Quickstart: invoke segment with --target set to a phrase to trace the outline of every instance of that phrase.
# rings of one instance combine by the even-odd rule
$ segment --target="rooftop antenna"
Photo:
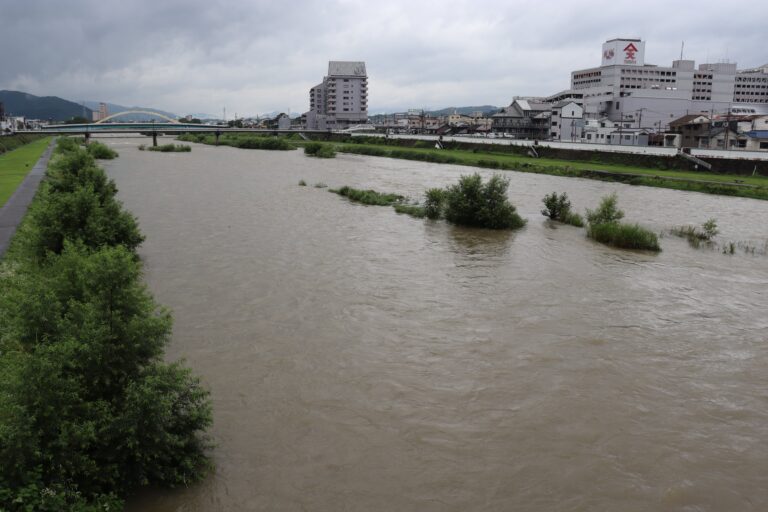
[[[683,60],[684,42],[683,40],[681,44],[680,58],[681,62]]]

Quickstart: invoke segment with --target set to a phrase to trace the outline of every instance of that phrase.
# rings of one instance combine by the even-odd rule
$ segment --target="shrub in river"
[[[333,158],[336,156],[336,152],[334,148],[330,145],[317,142],[310,142],[304,146],[304,150],[305,154],[309,156],[313,156],[321,158]]]
[[[422,218],[426,216],[426,212],[424,207],[419,205],[409,204],[394,204],[394,208],[397,213],[406,214],[418,218]]]
[[[150,151],[163,152],[191,152],[191,147],[186,145],[178,144],[167,144],[145,148]]]
[[[573,225],[579,227],[583,227],[584,223],[583,218],[577,213],[571,211],[571,204],[567,197],[566,192],[559,195],[555,192],[554,193],[545,196],[542,201],[546,207],[540,211],[543,215],[548,217],[553,220]]]
[[[203,143],[207,141],[206,140],[207,135],[203,133],[185,133],[176,138],[179,140],[189,142]]]
[[[99,159],[105,159],[109,160],[118,157],[118,153],[102,143],[95,141],[87,145],[87,150],[94,158]]]
[[[716,219],[710,218],[699,228],[692,226],[681,226],[670,229],[670,233],[674,235],[686,238],[695,245],[698,245],[697,242],[704,241],[711,241],[711,239],[719,233],[717,225]]]
[[[442,216],[445,202],[445,190],[440,188],[430,188],[425,193],[425,200],[424,204],[425,216],[431,219],[438,219]]]
[[[453,223],[466,226],[494,229],[516,229],[524,226],[526,221],[517,214],[516,209],[508,200],[506,194],[509,181],[497,174],[492,176],[485,184],[479,174],[465,176],[461,176],[458,184],[450,186],[445,190],[445,206],[444,213],[446,220]]]
[[[321,158],[336,158],[336,152],[332,146],[328,145],[324,145],[318,152],[316,152],[314,156]]]
[[[327,188],[327,185],[325,183],[319,182],[314,185],[315,188],[321,188],[319,189],[326,188]]]
[[[624,217],[624,212],[618,209],[617,204],[618,199],[616,194],[614,193],[610,195],[603,197],[599,206],[595,211],[587,209],[587,220],[590,225],[595,224],[599,224],[613,222],[617,222]]]
[[[564,223],[578,227],[584,227],[584,220],[581,215],[575,212],[569,211],[565,215],[562,221]]]
[[[587,232],[587,236],[601,243],[621,248],[656,251],[661,250],[656,234],[636,224],[623,224],[618,221],[625,215],[617,206],[617,198],[616,193],[603,198],[597,210],[587,210],[587,218],[589,225]]]
[[[344,186],[339,189],[330,189],[329,191],[340,195],[346,197],[352,201],[369,205],[388,206],[403,202],[406,198],[401,195],[389,193],[382,193],[372,190],[364,190],[352,188],[353,187]]]
[[[716,219],[710,217],[706,222],[702,224],[701,236],[706,240],[710,240],[719,233],[719,228],[718,230]]]
[[[258,137],[250,136],[246,138],[236,138],[224,139],[220,142],[226,143],[234,147],[245,149],[280,150],[290,150],[294,148],[286,141],[278,137]]]
[[[146,149],[146,145],[145,144],[141,144],[138,146],[138,150],[143,151],[147,150]]]
[[[300,181],[299,179],[298,185],[301,186],[305,186],[307,185],[305,181],[306,180],[301,179]]]
[[[77,137],[60,137],[57,141],[56,146],[54,150],[54,154],[66,154],[71,152],[81,150]]]
[[[322,148],[323,144],[319,142],[308,142],[304,147],[304,153],[307,155],[313,156],[317,154]]]
[[[609,222],[598,224],[591,224],[588,229],[588,236],[593,239],[599,242],[621,248],[630,249],[657,251],[661,250],[659,245],[658,238],[656,234],[636,224],[624,224],[616,222]]]
[[[545,206],[545,207],[541,212],[543,215],[548,217],[552,220],[562,220],[571,208],[571,204],[567,197],[566,193],[559,195],[555,192],[554,192],[541,199]]]

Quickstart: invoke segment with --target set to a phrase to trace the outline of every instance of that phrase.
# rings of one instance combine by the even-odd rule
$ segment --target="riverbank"
[[[768,200],[768,176],[741,176],[730,174],[664,169],[589,161],[582,161],[542,158],[506,152],[488,151],[479,148],[469,149],[438,149],[423,141],[420,147],[409,147],[387,143],[377,144],[367,140],[358,144],[353,138],[348,142],[322,140],[312,141],[331,146],[336,152],[440,163],[568,177],[575,177],[703,193]],[[215,144],[214,136],[196,138],[195,142]],[[297,147],[302,147],[310,142],[293,139],[289,143]]]
[[[48,146],[50,141],[50,137],[45,137],[23,145],[5,153],[0,154],[0,208],[4,205],[23,181],[27,175],[34,166]]]
[[[0,254],[1,258],[9,246],[12,238],[28,209],[45,174],[53,148],[48,139],[33,142],[30,146],[44,144],[42,149],[35,147],[26,147],[15,151],[7,155],[0,156],[0,184],[16,182],[10,194],[0,196]],[[8,168],[17,169],[24,169],[23,176],[16,177],[22,173],[9,174],[10,179],[5,182],[2,179],[2,169],[7,157],[14,157],[9,160],[26,164],[30,163],[26,159],[34,156],[37,155],[37,160],[33,167],[15,164]],[[24,149],[23,156],[13,154]],[[0,191],[4,191],[7,187],[0,187]]]

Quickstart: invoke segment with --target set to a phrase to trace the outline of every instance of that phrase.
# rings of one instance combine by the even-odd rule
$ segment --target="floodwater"
[[[216,471],[202,483],[181,490],[144,492],[130,501],[130,511],[760,511],[768,509],[768,257],[762,255],[768,237],[768,202],[512,172],[509,195],[529,224],[514,234],[468,229],[396,214],[391,208],[356,205],[313,184],[347,185],[418,196],[427,188],[453,183],[471,168],[350,155],[328,160],[306,158],[300,151],[275,152],[194,145],[191,154],[163,154],[137,151],[140,140],[112,140],[121,157],[104,165],[120,188],[119,196],[138,217],[147,239],[141,249],[147,280],[158,301],[174,310],[175,326],[168,359],[184,358],[213,393]],[[578,210],[595,206],[603,195],[616,191],[627,218],[657,231],[716,216],[721,230],[717,243],[748,242],[756,253],[691,247],[682,239],[665,236],[660,254],[616,250],[589,241],[580,228],[551,225],[539,212],[543,195],[566,191]]]

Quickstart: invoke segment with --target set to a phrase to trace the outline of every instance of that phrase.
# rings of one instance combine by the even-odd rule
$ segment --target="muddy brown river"
[[[109,139],[121,157],[105,164],[127,208],[137,215],[147,239],[141,249],[147,282],[159,302],[174,310],[175,326],[168,359],[184,358],[212,392],[215,471],[202,483],[176,491],[146,491],[130,500],[129,511],[752,511],[768,510],[768,222],[768,202],[512,172],[509,196],[529,225],[514,233],[466,229],[396,214],[391,208],[360,206],[312,185],[319,182],[376,189],[418,197],[426,188],[450,184],[472,168],[350,155],[328,160],[307,158],[301,151],[276,152],[195,145],[188,155],[138,152],[142,139]],[[596,206],[601,196],[616,191],[628,221],[637,221],[658,232],[680,224],[719,220],[717,247],[692,248],[685,240],[665,235],[660,254],[614,250],[586,239],[583,229],[550,224],[540,213],[542,196],[552,191],[567,192],[577,210]],[[723,254],[722,246],[734,241],[735,254]]]

